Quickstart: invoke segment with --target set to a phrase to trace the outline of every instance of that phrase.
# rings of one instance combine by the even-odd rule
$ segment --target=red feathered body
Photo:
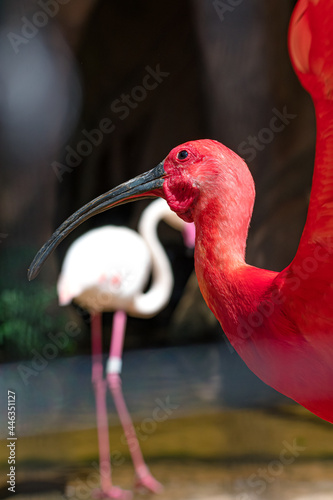
[[[253,181],[245,164],[238,156],[220,144],[209,140],[186,143],[174,149],[165,160],[166,179],[163,187],[164,195],[172,209],[186,220],[194,220],[196,229],[195,264],[199,285],[205,299],[234,347],[251,370],[265,382],[301,404],[319,416],[333,423],[333,29],[333,0],[299,0],[291,21],[289,41],[292,61],[301,82],[310,93],[314,101],[317,123],[316,158],[311,195],[307,219],[296,256],[290,265],[280,273],[255,268],[245,263],[245,243],[254,200]]]
[[[215,270],[222,265],[211,261],[203,261],[199,255],[196,259],[196,269],[201,290],[209,306],[217,318],[233,346],[251,370],[265,382],[280,392],[293,399],[324,419],[333,422],[333,365],[331,361],[333,354],[333,333],[332,314],[328,313],[325,318],[322,313],[323,307],[315,308],[320,300],[324,300],[323,294],[332,301],[333,297],[332,291],[322,293],[328,287],[322,285],[327,281],[319,276],[325,273],[326,265],[318,262],[322,268],[315,278],[308,277],[309,289],[302,286],[302,279],[288,268],[279,274],[244,265],[232,270],[221,273],[217,280]]]
[[[333,321],[333,248],[328,237],[325,245],[321,242],[302,245],[290,266],[280,273],[260,269],[247,265],[244,260],[245,246],[248,224],[252,211],[254,195],[253,183],[246,166],[239,158],[226,148],[211,141],[200,141],[199,149],[204,158],[195,177],[205,195],[210,190],[209,196],[200,196],[191,211],[196,227],[195,265],[200,288],[207,303],[218,320],[233,346],[251,370],[264,381],[280,392],[290,397],[321,417],[333,423]],[[216,162],[228,165],[221,174],[211,175]],[[214,162],[210,160],[208,151],[213,151]]]

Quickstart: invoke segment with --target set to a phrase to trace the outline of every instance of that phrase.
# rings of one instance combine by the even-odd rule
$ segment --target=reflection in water
[[[129,351],[124,353],[123,374],[123,387],[132,415],[139,418],[151,413],[156,405],[156,398],[164,400],[168,397],[172,403],[179,405],[176,417],[212,410],[235,407],[268,406],[277,402],[283,402],[288,400],[264,384],[251,373],[236,354],[231,354],[224,343],[145,350]],[[30,360],[3,366],[3,372],[0,381],[0,388],[3,392],[9,387],[16,391],[20,410],[20,417],[18,427],[20,434],[26,435],[52,431],[95,427],[95,412],[94,397],[91,382],[91,356],[85,356],[62,358],[55,356],[55,349],[50,350],[54,359],[47,359],[47,350],[44,354],[35,352]],[[110,423],[118,423],[112,401],[109,397]],[[0,415],[0,426],[5,425],[4,415]]]

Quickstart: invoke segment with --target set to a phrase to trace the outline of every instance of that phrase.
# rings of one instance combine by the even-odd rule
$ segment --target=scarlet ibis
[[[151,474],[144,460],[132,421],[123,396],[121,380],[122,355],[127,315],[138,317],[149,317],[158,313],[169,301],[173,286],[173,276],[169,260],[157,236],[157,227],[160,220],[164,220],[176,229],[183,231],[185,243],[189,246],[194,246],[194,234],[192,224],[186,224],[172,212],[164,199],[157,199],[144,210],[139,222],[139,234],[125,227],[113,226],[106,226],[92,230],[83,235],[72,244],[65,257],[57,286],[60,305],[67,305],[73,300],[91,313],[91,336],[93,360],[92,367],[92,380],[95,392],[99,449],[101,473],[101,490],[94,493],[99,497],[104,497],[126,500],[132,498],[132,493],[112,485],[106,396],[107,384],[110,390],[128,443],[136,474],[135,488],[156,493],[162,492],[162,486]],[[110,350],[106,371],[107,379],[103,375],[101,312],[114,311]],[[151,272],[153,273],[152,284],[147,292],[143,292]]]
[[[253,179],[244,161],[236,154],[221,144],[211,140],[187,142],[173,149],[157,167],[107,192],[84,206],[62,224],[36,256],[29,271],[29,277],[33,278],[48,255],[67,234],[88,218],[112,207],[141,197],[158,196],[166,199],[171,209],[186,221],[194,221],[196,230],[195,251],[195,267],[200,288],[208,305],[220,322],[231,343],[251,370],[265,382],[296,401],[323,419],[333,422],[333,231],[333,168],[332,164],[333,142],[333,4],[333,0],[300,0],[296,5],[290,22],[289,41],[290,55],[299,79],[311,95],[315,106],[317,125],[316,158],[308,215],[296,255],[290,265],[279,273],[250,266],[245,261],[245,247],[255,194]]]

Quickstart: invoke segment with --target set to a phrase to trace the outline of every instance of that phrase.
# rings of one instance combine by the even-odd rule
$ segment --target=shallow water
[[[148,464],[157,479],[163,483],[165,490],[159,499],[192,500],[247,500],[262,499],[325,500],[333,497],[333,445],[331,424],[323,421],[260,382],[224,343],[211,345],[125,352],[123,374],[123,390],[138,432],[140,444]],[[64,358],[50,360],[38,371],[31,361],[3,366],[0,382],[1,394],[6,395],[8,388],[16,393],[17,470],[16,483],[19,495],[14,498],[56,500],[65,498],[82,500],[91,498],[91,492],[98,484],[98,455],[95,419],[94,396],[90,380],[91,364],[90,357]],[[114,480],[117,485],[131,489],[133,481],[133,469],[123,435],[110,395],[108,397],[111,455],[120,454],[122,460],[114,465]],[[0,498],[11,497],[6,486],[6,475],[8,470],[6,442],[7,432],[6,412],[0,412],[1,441],[0,445],[1,481]],[[154,407],[170,402],[172,408],[166,420],[154,422]],[[31,375],[22,365],[37,372]]]

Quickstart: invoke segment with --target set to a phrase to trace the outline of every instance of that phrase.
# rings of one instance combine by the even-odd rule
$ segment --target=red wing
[[[333,28],[333,0],[299,0],[291,18],[289,34],[289,43],[290,55],[296,72],[302,84],[311,95],[315,106],[317,125],[316,154],[314,173],[307,219],[296,255],[290,266],[277,276],[276,282],[285,298],[283,307],[295,321],[295,329],[305,335],[314,333],[316,329],[322,331],[328,330],[333,333]]]
[[[308,215],[298,252],[303,259],[308,253],[307,246],[316,243],[331,246],[333,233],[333,28],[333,0],[299,0],[291,17],[289,33],[289,44],[290,56],[296,72],[302,84],[312,97],[315,106],[317,126],[316,159]]]

